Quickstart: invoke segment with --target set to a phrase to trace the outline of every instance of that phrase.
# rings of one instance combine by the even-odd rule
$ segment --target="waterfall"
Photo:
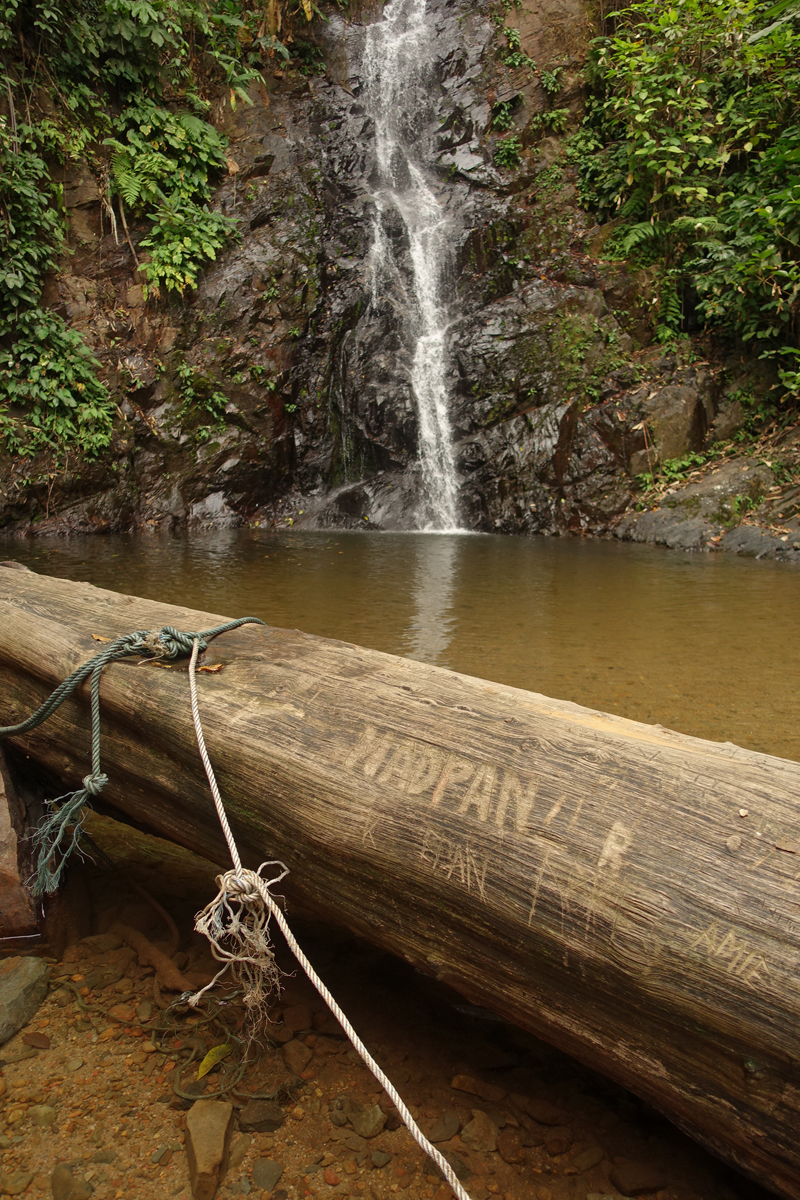
[[[368,27],[365,50],[366,104],[375,126],[377,164],[372,180],[376,214],[370,261],[373,302],[377,303],[385,286],[398,296],[413,345],[410,380],[417,407],[422,491],[418,520],[421,530],[458,530],[458,485],[447,404],[445,339],[449,320],[444,289],[451,274],[452,223],[427,181],[421,163],[415,160],[415,147],[429,101],[433,62],[431,51],[433,31],[425,22],[426,0],[390,0],[383,20]],[[394,261],[391,244],[384,230],[384,217],[394,209],[400,216],[410,247],[410,274]]]

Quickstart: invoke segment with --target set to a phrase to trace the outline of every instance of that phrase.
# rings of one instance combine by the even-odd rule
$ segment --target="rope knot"
[[[101,772],[88,775],[82,779],[83,788],[88,795],[95,797],[99,795],[108,782],[108,776]]]
[[[192,654],[195,639],[199,641],[199,653],[203,653],[207,648],[207,642],[196,633],[181,631],[174,627],[164,626],[156,635],[155,639],[161,649],[163,657],[170,659]]]
[[[238,872],[231,870],[216,879],[221,892],[225,892],[230,898],[243,901],[260,899],[259,876],[254,871],[243,868]]]

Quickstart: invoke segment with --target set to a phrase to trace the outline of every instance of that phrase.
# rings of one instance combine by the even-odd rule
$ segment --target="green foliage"
[[[563,71],[563,67],[557,66],[551,71],[543,70],[540,74],[540,82],[548,98],[552,101],[561,89],[561,85],[560,78]]]
[[[569,118],[569,109],[548,109],[534,115],[529,124],[530,131],[557,134],[565,132]]]
[[[62,169],[77,160],[87,160],[109,214],[126,229],[126,210],[153,223],[143,245],[149,252],[143,270],[148,295],[194,288],[204,265],[215,258],[236,229],[233,222],[210,208],[212,182],[225,168],[225,142],[203,118],[213,94],[225,87],[234,108],[239,100],[250,104],[247,89],[274,56],[289,61],[295,46],[299,70],[317,69],[318,51],[293,34],[320,13],[313,0],[269,0],[266,6],[247,0],[67,0],[0,0],[0,90],[8,116],[0,119],[0,396],[5,403],[0,416],[0,437],[22,453],[71,443],[94,455],[110,440],[113,405],[82,338],[40,305],[45,274],[55,271],[64,251]]]
[[[508,47],[501,56],[503,64],[512,69],[518,69],[522,67],[535,71],[536,67],[535,61],[526,54],[521,48],[521,38],[520,31],[513,27],[503,27],[502,32],[507,39]]]
[[[77,443],[88,456],[94,455],[110,441],[112,408],[107,390],[96,378],[95,365],[80,335],[67,327],[61,317],[40,307],[44,274],[53,269],[64,239],[55,189],[38,148],[34,130],[25,124],[12,133],[5,119],[0,119],[0,395],[4,403],[0,413],[0,435],[9,449],[26,456],[40,449],[51,449],[64,442]]]
[[[189,429],[195,443],[203,443],[209,440],[214,428],[219,429],[225,427],[225,413],[228,402],[227,397],[189,364],[183,361],[176,370],[181,381],[180,392],[182,403],[177,415],[182,427]]]
[[[494,155],[495,161],[498,166],[509,169],[517,168],[521,161],[522,144],[518,136],[512,134],[501,140],[496,144]]]
[[[492,128],[501,131],[505,131],[512,127],[513,123],[513,113],[516,103],[512,100],[499,102],[494,105],[492,112]]]
[[[200,270],[209,260],[214,260],[227,239],[235,234],[235,222],[208,207],[211,191],[211,176],[225,167],[224,141],[208,123],[189,112],[173,113],[146,97],[125,108],[115,122],[115,136],[104,140],[114,151],[111,163],[112,189],[133,212],[146,213],[154,223],[151,233],[141,244],[150,251],[150,259],[144,266],[146,293],[159,295],[162,288],[182,294],[187,287],[196,287]]]
[[[570,140],[569,155],[579,165],[581,200],[603,220],[616,217],[622,225],[615,244],[626,254],[652,247],[668,272],[669,284],[662,296],[658,336],[680,325],[676,295],[689,285],[699,294],[699,313],[709,324],[761,345],[768,356],[797,350],[800,319],[800,6],[781,3],[768,9],[754,0],[742,0],[734,6],[718,0],[660,0],[656,4],[637,2],[616,15],[616,33],[594,44],[591,68],[595,91],[581,132]],[[784,385],[797,391],[800,380],[789,363],[782,362]]]

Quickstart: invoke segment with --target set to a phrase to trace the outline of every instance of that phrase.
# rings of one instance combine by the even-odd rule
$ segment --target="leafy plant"
[[[557,66],[551,71],[543,70],[540,74],[540,82],[546,94],[551,101],[561,91],[561,85],[560,78],[563,71],[563,67]]]
[[[515,106],[515,102],[511,100],[496,103],[492,110],[492,127],[499,131],[505,131],[512,127],[513,123],[513,113]]]
[[[595,88],[582,130],[570,142],[569,155],[578,164],[582,202],[604,220],[614,217],[621,223],[616,246],[631,254],[648,247],[663,265],[669,282],[662,293],[658,335],[676,328],[679,293],[689,285],[699,294],[699,313],[707,323],[762,347],[762,353],[779,361],[784,387],[797,393],[800,377],[786,364],[786,351],[796,351],[800,329],[800,6],[783,1],[766,10],[754,0],[729,5],[719,0],[677,0],[670,4],[635,3],[615,15],[615,33],[594,43],[590,73]]]
[[[495,161],[498,166],[508,169],[516,168],[521,162],[522,143],[517,135],[513,134],[501,140],[496,144],[494,155]]]
[[[504,27],[502,32],[508,42],[508,48],[502,55],[502,63],[512,69],[518,69],[524,66],[535,72],[536,68],[535,61],[524,52],[521,47],[521,38],[520,31],[513,27]]]

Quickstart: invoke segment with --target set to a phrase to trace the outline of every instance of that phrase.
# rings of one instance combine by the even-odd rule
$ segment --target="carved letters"
[[[453,753],[449,754],[410,738],[401,738],[367,724],[359,741],[345,757],[344,766],[375,780],[376,784],[412,796],[430,794],[431,807],[442,807],[485,824],[491,824],[501,829],[507,826],[519,832],[525,831],[535,803],[537,786],[534,778],[524,781],[514,772]]]

